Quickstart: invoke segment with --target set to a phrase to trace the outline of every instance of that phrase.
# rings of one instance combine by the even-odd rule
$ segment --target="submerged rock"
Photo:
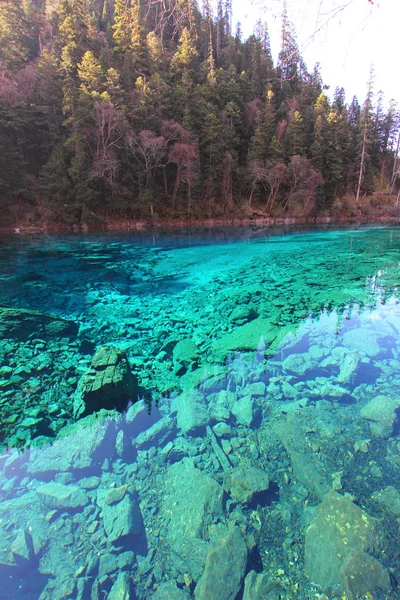
[[[16,538],[13,543],[11,547],[11,551],[14,559],[17,565],[23,567],[27,567],[32,561],[35,555],[34,550],[32,537],[29,531],[27,529],[19,531]]]
[[[178,587],[175,581],[167,581],[169,582],[162,583],[157,590],[151,597],[151,600],[189,600],[191,596],[188,592]]]
[[[127,571],[123,571],[118,574],[117,579],[113,585],[108,596],[107,595],[108,600],[132,600],[133,598],[131,591],[132,586],[130,576]]]
[[[343,583],[342,570],[347,559],[353,551],[367,551],[373,549],[377,536],[376,526],[377,521],[352,502],[350,497],[342,496],[335,492],[328,492],[323,501],[317,508],[315,517],[306,531],[305,544],[305,571],[311,580],[325,591],[334,590],[339,590]]]
[[[391,590],[390,575],[378,560],[362,551],[353,550],[347,559],[342,569],[341,575],[343,579],[348,600],[356,600],[368,593],[370,596],[380,590]]]
[[[397,518],[400,518],[400,494],[394,486],[389,486],[384,489],[380,491],[376,492],[372,494],[372,499],[382,506],[388,513]]]
[[[0,339],[13,338],[23,341],[32,337],[47,338],[54,338],[73,337],[78,334],[79,326],[73,322],[41,312],[22,309],[0,307]]]
[[[194,595],[196,600],[234,600],[236,597],[241,587],[245,572],[247,560],[247,548],[240,530],[238,527],[234,527],[227,535],[221,538],[213,544],[208,553],[204,572],[195,589]]]
[[[222,516],[223,512],[222,500],[223,496],[223,489],[218,483],[204,472],[195,467],[192,459],[186,458],[181,461],[170,466],[168,470],[165,485],[166,493],[163,504],[163,510],[165,517],[169,519],[168,536],[171,541],[186,537],[202,538],[206,537],[208,527],[217,518]]]
[[[253,499],[254,495],[261,492],[265,492],[268,490],[270,481],[266,472],[256,467],[249,465],[243,465],[235,468],[226,473],[224,479],[224,483],[227,490],[229,490],[232,499],[240,503],[247,504]]]
[[[238,423],[247,427],[249,427],[252,425],[254,417],[254,403],[253,399],[251,395],[247,395],[236,400],[235,401],[232,406],[231,411],[235,418]]]
[[[173,401],[172,409],[177,415],[177,424],[178,426],[184,434],[191,433],[203,428],[208,424],[210,417],[205,402],[205,397],[197,390],[192,390],[190,391],[185,391]]]
[[[307,371],[312,369],[313,364],[308,354],[291,354],[283,361],[282,366],[285,371],[295,374],[299,376],[303,376]]]
[[[383,336],[375,331],[360,327],[351,330],[344,333],[342,342],[344,346],[353,351],[356,351],[371,358],[375,357],[382,351],[378,340]]]
[[[260,346],[269,347],[274,341],[277,336],[277,332],[278,328],[270,323],[267,319],[262,318],[258,318],[246,324],[236,328],[230,333],[226,335],[222,338],[214,342],[212,346],[217,360],[223,360],[231,352],[250,350],[257,350]]]
[[[379,395],[367,403],[361,410],[361,417],[369,421],[371,433],[374,437],[383,438],[388,438],[392,435],[394,426],[399,417],[396,412],[400,407],[400,400],[383,395]]]
[[[103,522],[107,537],[110,542],[115,542],[126,536],[135,535],[139,535],[143,529],[143,522],[141,513],[138,504],[137,498],[130,493],[124,492],[122,499],[118,502],[110,504],[107,503],[108,494],[105,494],[102,498],[102,494],[98,493],[98,503],[102,509]]]
[[[191,577],[193,581],[197,582],[203,573],[206,559],[208,553],[209,545],[206,541],[199,539],[188,537],[180,539],[179,537],[172,545],[171,552],[172,561],[174,566],[182,575],[187,574]]]
[[[80,378],[74,399],[74,418],[78,419],[104,408],[109,410],[114,409],[121,411],[125,410],[129,402],[137,400],[138,386],[137,378],[131,372],[126,353],[112,346],[107,345],[99,348],[93,358],[90,369]]]
[[[279,600],[282,596],[283,588],[278,582],[270,578],[270,576],[266,573],[257,573],[254,571],[250,571],[247,575],[245,579],[243,598],[243,600]]]
[[[173,350],[173,356],[174,368],[175,372],[179,372],[182,368],[186,371],[190,367],[196,364],[198,360],[199,356],[198,350],[196,344],[192,340],[188,339],[181,339],[175,346]]]
[[[88,504],[89,500],[85,492],[80,487],[54,482],[50,482],[38,486],[36,491],[40,499],[45,506],[51,509],[71,509],[82,508]]]
[[[61,438],[52,445],[44,448],[35,449],[31,451],[30,460],[28,464],[28,472],[39,478],[45,478],[54,473],[93,468],[93,465],[107,457],[112,457],[115,450],[116,428],[115,421],[108,417],[104,418],[101,414],[89,416],[72,425],[65,428]]]

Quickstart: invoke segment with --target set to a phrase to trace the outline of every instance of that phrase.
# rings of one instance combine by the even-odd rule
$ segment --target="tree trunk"
[[[358,184],[357,188],[356,199],[356,204],[358,207],[359,203],[359,199],[361,187],[363,180],[365,165],[366,150],[367,140],[367,121],[365,121],[363,139],[361,159]]]
[[[398,173],[397,170],[397,163],[398,155],[400,147],[400,132],[399,132],[394,160],[392,176],[391,181],[391,186],[390,193],[393,194],[394,188]]]

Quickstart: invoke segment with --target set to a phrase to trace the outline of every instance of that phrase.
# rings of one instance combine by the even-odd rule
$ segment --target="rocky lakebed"
[[[0,242],[0,600],[290,600],[400,600],[400,304],[400,227],[349,230],[278,233],[254,229],[124,235],[4,237]]]

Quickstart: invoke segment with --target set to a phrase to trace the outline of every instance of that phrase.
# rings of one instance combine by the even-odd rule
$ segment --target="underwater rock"
[[[391,590],[390,575],[378,560],[362,551],[353,550],[350,554],[342,568],[341,576],[343,580],[348,600],[356,600],[368,593],[372,598],[372,595],[380,590]]]
[[[204,570],[204,567],[209,547],[209,543],[203,540],[194,538],[186,537],[187,538],[178,539],[171,545],[171,559],[175,568],[183,575],[188,574],[194,582],[197,582],[200,578]]]
[[[215,425],[212,428],[214,432],[217,437],[228,437],[232,434],[232,430],[231,426],[224,422],[220,422]]]
[[[204,428],[208,423],[210,418],[205,402],[205,397],[197,390],[192,390],[190,391],[185,391],[173,401],[172,408],[172,414],[176,412],[177,414],[177,424],[183,434],[194,433],[196,430]]]
[[[283,588],[278,582],[270,578],[269,574],[265,573],[257,573],[254,571],[250,571],[245,578],[243,600],[279,600],[282,596]]]
[[[351,352],[345,356],[343,360],[340,364],[340,371],[337,379],[338,383],[344,384],[348,384],[352,382],[355,378],[357,374],[359,368],[360,360],[360,355],[356,352]]]
[[[82,508],[88,504],[89,500],[85,492],[80,487],[54,482],[50,482],[39,485],[36,489],[36,491],[42,503],[47,507],[51,509],[71,509]]]
[[[229,319],[234,323],[241,325],[246,323],[257,318],[259,315],[255,307],[251,305],[247,304],[242,304],[235,307],[230,316]]]
[[[168,416],[164,416],[148,429],[139,434],[136,438],[132,439],[132,443],[136,448],[145,449],[155,445],[163,443],[170,435],[174,428],[174,421]]]
[[[222,468],[225,472],[230,470],[231,464],[225,453],[219,445],[215,435],[211,428],[207,425],[207,430],[208,438],[210,439],[212,448]]]
[[[34,550],[33,544],[32,537],[29,531],[26,529],[19,531],[16,538],[12,544],[11,549],[12,554],[15,561],[17,565],[21,567],[25,567],[29,566],[35,555]]]
[[[161,583],[156,592],[151,596],[151,600],[190,600],[190,594],[186,591],[178,587],[175,581],[167,581],[169,582]]]
[[[303,376],[307,371],[313,369],[313,364],[308,354],[291,354],[283,361],[282,366],[285,371],[292,373],[299,376]]]
[[[222,517],[223,511],[223,489],[218,483],[204,472],[194,466],[193,460],[185,457],[183,460],[172,465],[168,468],[165,486],[166,491],[163,503],[163,511],[166,520],[169,520],[168,531],[168,538],[173,541],[186,537],[204,538],[208,528],[215,518]]]
[[[382,506],[387,512],[396,518],[400,518],[400,494],[397,489],[392,486],[388,486],[382,490],[376,492],[372,494],[372,499]]]
[[[377,521],[353,503],[350,497],[341,495],[335,492],[329,492],[325,497],[322,503],[317,507],[315,516],[306,532],[305,541],[305,570],[309,578],[325,591],[340,589],[342,579],[341,574],[342,568],[352,551],[367,551],[373,549],[377,536],[376,526]]]
[[[131,591],[131,579],[129,574],[127,571],[123,571],[118,574],[117,579],[113,585],[108,596],[107,595],[108,600],[132,600],[133,598]]]
[[[248,350],[256,350],[261,346],[268,348],[273,343],[277,336],[278,328],[270,323],[268,319],[258,318],[249,323],[236,328],[230,333],[212,343],[212,348],[217,360],[224,360],[229,353]]]
[[[98,505],[102,508],[102,512],[104,527],[107,537],[110,542],[120,541],[121,538],[131,535],[139,535],[143,529],[143,522],[141,513],[138,505],[137,498],[130,493],[125,493],[123,497],[119,502],[107,505],[106,496],[98,492]]]
[[[379,395],[371,400],[362,408],[360,413],[362,418],[366,419],[369,423],[372,436],[379,438],[388,438],[392,435],[394,426],[398,418],[396,411],[400,408],[400,400],[383,395]]]
[[[41,312],[22,309],[0,307],[0,339],[11,338],[15,338],[21,341],[25,341],[32,337],[37,337],[42,339],[53,338],[75,337],[78,333],[79,327],[76,323]]]
[[[126,354],[122,351],[110,345],[99,347],[92,360],[90,369],[80,378],[74,398],[74,418],[78,419],[104,408],[109,410],[116,409],[120,411],[125,410],[129,401],[137,400],[138,386],[137,378],[132,374]]]
[[[238,399],[233,403],[231,410],[232,414],[234,415],[237,422],[238,423],[247,427],[250,427],[253,421],[254,417],[254,404],[252,396],[248,395]]]
[[[378,340],[383,336],[375,331],[359,327],[346,332],[343,334],[342,345],[353,351],[356,351],[371,358],[375,358],[382,350]]]
[[[255,494],[268,491],[270,481],[266,472],[259,468],[248,465],[243,465],[232,469],[224,475],[224,486],[229,491],[232,498],[234,501],[244,504],[248,504],[253,498]]]
[[[215,542],[211,547],[207,555],[204,572],[195,588],[194,595],[196,600],[208,600],[215,599],[234,600],[236,597],[241,587],[245,572],[248,552],[241,532],[238,527],[234,527],[229,533]]]
[[[104,416],[101,412],[100,415],[91,415],[65,428],[62,433],[62,437],[50,446],[31,450],[28,472],[39,478],[47,477],[56,472],[64,472],[89,468],[106,456],[112,457],[115,449],[116,425],[114,420]]]
[[[188,339],[181,339],[175,346],[173,350],[173,354],[174,370],[177,374],[183,367],[185,371],[186,370],[193,365],[198,361],[199,355],[198,349],[196,345],[192,340]]]
[[[296,414],[289,413],[282,422],[274,422],[271,427],[283,445],[289,457],[294,474],[298,481],[304,485],[307,490],[322,499],[331,487],[327,484],[325,476],[321,474],[317,468],[312,456],[309,455],[309,447],[304,438],[304,435],[300,426],[302,413],[299,415],[297,410]]]

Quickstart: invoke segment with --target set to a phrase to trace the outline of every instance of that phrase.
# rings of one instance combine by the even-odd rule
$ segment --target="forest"
[[[230,215],[254,215],[297,216],[339,214],[385,205],[385,212],[397,213],[399,182],[399,109],[394,101],[386,102],[382,93],[374,90],[372,70],[364,99],[347,101],[343,87],[329,93],[316,66],[310,73],[298,48],[295,31],[285,8],[282,15],[281,48],[277,62],[272,57],[267,23],[259,20],[250,36],[244,40],[239,24],[233,28],[231,0],[218,0],[215,9],[208,0],[199,7],[195,0],[7,0],[0,3],[0,206],[3,223],[94,223],[112,219],[153,219],[194,218]]]

